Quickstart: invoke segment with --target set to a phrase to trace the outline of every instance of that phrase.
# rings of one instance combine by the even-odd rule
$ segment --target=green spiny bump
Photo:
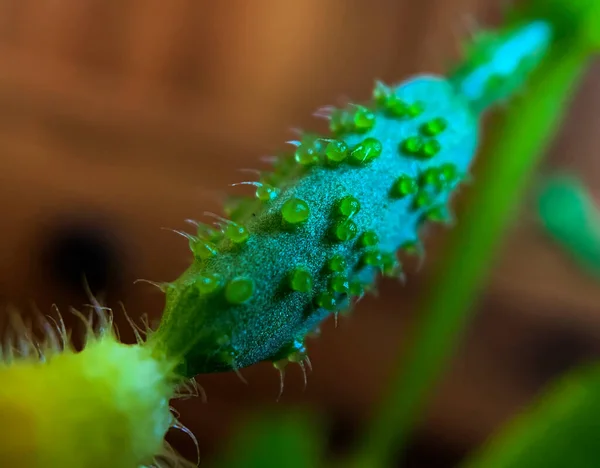
[[[309,141],[317,152],[317,153],[322,154],[324,151],[326,144],[328,140],[323,138],[320,136],[316,134],[310,134],[305,137],[305,140]]]
[[[339,140],[331,140],[327,145],[325,150],[325,154],[328,162],[332,164],[336,165],[344,161],[348,156],[349,149],[347,144],[343,141]]]
[[[280,372],[284,372],[286,368],[290,361],[286,358],[283,359],[280,359],[275,361],[272,363],[274,368]]]
[[[254,290],[254,282],[249,278],[241,276],[232,279],[227,284],[225,288],[225,297],[228,302],[232,304],[242,304],[248,301],[253,296]]]
[[[330,131],[334,134],[342,134],[345,130],[345,126],[343,123],[343,113],[345,112],[340,109],[336,109],[331,113],[330,120]]]
[[[448,219],[448,211],[444,205],[438,205],[428,209],[425,215],[426,220],[433,222],[446,222]]]
[[[423,186],[430,186],[438,189],[441,183],[441,172],[438,168],[434,167],[429,167],[421,174],[420,181]]]
[[[305,356],[307,351],[304,343],[303,340],[295,339],[293,343],[292,344],[292,353],[297,353],[301,354]]]
[[[330,129],[332,133],[336,135],[340,135],[347,132],[352,130],[354,125],[353,118],[352,114],[345,110],[337,109],[331,114],[330,123]]]
[[[400,250],[406,253],[406,254],[413,255],[420,253],[421,251],[420,243],[417,241],[408,241],[401,245]]]
[[[360,242],[363,247],[372,247],[378,244],[379,242],[379,237],[375,231],[367,231],[361,235]]]
[[[410,117],[414,118],[420,115],[425,111],[425,106],[423,102],[418,101],[409,105],[406,110],[406,114]]]
[[[190,243],[190,247],[192,252],[195,257],[204,260],[208,259],[215,256],[218,252],[214,244],[200,240],[191,240]]]
[[[420,153],[423,157],[427,158],[431,158],[438,154],[442,150],[441,145],[438,140],[434,139],[430,139],[424,143],[421,149]]]
[[[209,242],[214,243],[218,242],[222,237],[222,233],[210,226],[201,223],[198,224],[197,235],[199,238]]]
[[[356,279],[355,279],[351,281],[350,280],[349,289],[349,293],[353,296],[362,297],[364,294],[364,289],[363,285],[360,280]]]
[[[282,155],[277,159],[274,165],[274,173],[270,174],[270,178],[269,182],[275,186],[283,177],[287,177],[296,170],[297,166],[294,153],[289,155],[288,154]]]
[[[424,186],[429,186],[439,191],[448,189],[452,187],[453,183],[457,180],[458,176],[455,165],[450,163],[437,167],[431,167],[425,170],[421,175],[421,184]]]
[[[385,106],[392,93],[390,88],[381,81],[377,81],[374,88],[373,93],[373,98],[376,104],[380,106]]]
[[[195,283],[201,295],[207,295],[211,294],[215,292],[221,288],[223,284],[223,276],[218,273],[206,273],[198,276],[196,283]]]
[[[419,136],[411,136],[402,141],[401,146],[400,144],[401,151],[410,155],[417,155],[421,153],[424,143],[423,138]]]
[[[271,172],[263,173],[261,177],[261,183],[264,185],[268,185],[274,187],[280,184],[283,179],[282,175],[281,175],[276,171]],[[294,167],[297,167],[297,164],[294,158],[290,158],[293,162]],[[258,199],[258,193],[257,196]]]
[[[334,237],[338,240],[344,242],[348,241],[352,239],[357,235],[358,229],[356,224],[350,219],[345,219],[347,220],[340,221],[335,224],[333,230]]]
[[[369,137],[364,140],[360,143],[352,150],[350,155],[353,162],[361,164],[365,164],[370,162],[379,157],[383,151],[383,147],[381,141],[375,138]]]
[[[345,275],[337,274],[332,276],[330,280],[330,288],[331,292],[335,293],[346,294],[349,290],[349,283],[348,279]]]
[[[220,360],[225,364],[232,367],[235,367],[235,365],[237,353],[234,349],[227,349],[225,350],[220,352],[219,355]]]
[[[414,207],[417,209],[425,208],[433,203],[433,199],[432,195],[428,192],[424,191],[420,191],[416,196],[414,202]]]
[[[370,110],[362,106],[358,106],[358,108],[355,113],[353,123],[354,123],[354,127],[357,132],[366,132],[370,130],[375,126],[376,118],[374,113]]]
[[[224,348],[230,349],[231,347],[231,336],[228,334],[222,334],[215,339],[216,343],[219,347]]]
[[[242,197],[229,197],[224,206],[224,212],[231,220],[235,221],[243,219],[250,211],[254,202],[254,199],[249,197],[244,196]]]
[[[408,114],[408,110],[409,106],[406,102],[394,94],[392,94],[388,99],[385,106],[388,113],[395,117],[406,117]]]
[[[175,284],[168,282],[164,282],[156,284],[163,293],[167,293],[170,291],[176,291],[177,287]]]
[[[367,251],[363,255],[362,260],[365,265],[375,267],[379,267],[383,265],[383,254],[377,249],[372,249]]]
[[[303,350],[301,351],[299,350],[291,352],[288,356],[288,361],[296,363],[303,362],[306,358],[306,347],[305,349],[303,345]]]
[[[232,345],[231,340],[231,336],[225,333],[216,340],[220,350],[219,354],[219,358],[223,363],[232,368],[237,368],[237,360],[240,354],[238,349]]]
[[[399,261],[394,253],[387,252],[382,255],[382,267],[384,275],[389,276],[394,276],[398,274],[401,269]]]
[[[407,175],[401,175],[395,182],[393,187],[393,191],[394,195],[399,197],[403,197],[414,194],[418,191],[418,184],[416,179],[411,177]]]
[[[357,214],[360,210],[360,203],[355,197],[351,196],[346,196],[338,201],[337,206],[337,211],[339,215],[345,218],[349,218]]]
[[[307,221],[310,215],[310,209],[306,201],[298,198],[291,198],[282,205],[281,209],[281,213],[283,220],[287,223],[291,225],[297,225],[303,223]]]
[[[236,244],[242,244],[246,242],[249,237],[249,233],[246,227],[236,223],[231,222],[227,226],[225,232],[226,237]]]
[[[276,188],[269,184],[262,184],[258,186],[255,193],[257,198],[262,201],[265,202],[272,200],[276,198],[278,194],[278,192]]]
[[[306,360],[307,356],[307,351],[304,343],[304,339],[295,338],[290,342],[282,346],[278,353],[270,359],[277,370],[284,370],[288,363],[300,363]]]
[[[445,187],[454,182],[458,179],[458,172],[455,164],[449,163],[445,163],[440,166],[439,169],[441,179]]]
[[[320,307],[326,310],[330,311],[334,311],[337,307],[338,303],[336,297],[332,293],[328,292],[321,292],[316,298],[316,304]]]
[[[225,200],[223,204],[223,211],[225,215],[229,217],[240,208],[243,204],[245,197],[241,196],[233,196],[229,195]]]
[[[313,286],[313,279],[311,273],[306,268],[302,267],[296,267],[290,275],[289,280],[289,284],[291,289],[298,292],[307,293],[311,291]]]
[[[441,134],[447,127],[447,120],[441,117],[437,117],[427,122],[421,126],[421,133],[426,136],[432,137]]]
[[[331,271],[336,272],[342,272],[346,270],[347,266],[347,262],[344,256],[340,254],[334,254],[336,255],[332,256],[328,263],[328,267]]]
[[[297,163],[304,166],[309,166],[318,164],[320,161],[320,155],[317,149],[313,145],[309,143],[308,144],[302,143],[296,150],[294,156]]]

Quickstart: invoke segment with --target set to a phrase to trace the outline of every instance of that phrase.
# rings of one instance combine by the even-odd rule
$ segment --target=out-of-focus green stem
[[[600,213],[591,193],[584,183],[578,177],[565,175],[555,175],[544,180],[537,202],[539,219],[546,232],[572,259],[584,272],[600,278]]]
[[[403,365],[398,367],[384,396],[357,454],[356,466],[374,468],[391,466],[391,461],[405,443],[416,418],[421,412],[432,387],[440,376],[468,318],[478,294],[486,282],[488,273],[499,244],[523,195],[530,175],[543,155],[548,144],[561,122],[564,112],[588,63],[588,54],[564,49],[562,45],[552,48],[539,70],[531,79],[523,96],[513,99],[491,128],[469,205],[451,236],[445,256],[441,261],[415,330],[412,334],[413,344],[401,358]]]

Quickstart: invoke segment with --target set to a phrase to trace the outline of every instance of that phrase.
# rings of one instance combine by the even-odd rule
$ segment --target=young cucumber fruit
[[[478,121],[468,101],[444,77],[420,76],[393,88],[377,83],[371,102],[365,105],[351,105],[329,114],[331,135],[304,134],[296,145],[295,152],[278,160],[272,173],[265,173],[256,184],[256,198],[239,200],[227,209],[231,219],[219,219],[219,230],[198,224],[198,232],[189,238],[195,261],[179,279],[164,285],[166,305],[161,324],[149,341],[156,349],[181,362],[179,373],[186,378],[205,373],[239,369],[264,360],[302,362],[305,358],[304,339],[328,316],[349,308],[352,302],[372,286],[379,273],[394,276],[402,274],[397,256],[398,250],[419,248],[418,230],[423,222],[447,220],[447,205],[451,194],[467,172],[477,147]]]

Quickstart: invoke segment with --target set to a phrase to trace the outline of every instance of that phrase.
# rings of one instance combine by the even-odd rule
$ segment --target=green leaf
[[[596,365],[578,371],[561,380],[558,384],[541,398],[539,402],[513,421],[477,454],[464,464],[462,468],[585,468],[600,466],[600,366]]]

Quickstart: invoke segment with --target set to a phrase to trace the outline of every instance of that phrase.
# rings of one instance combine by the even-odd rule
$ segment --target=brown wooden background
[[[456,57],[461,39],[480,24],[494,21],[505,2],[477,0],[222,0],[0,0],[0,201],[2,216],[0,235],[0,300],[25,307],[32,301],[44,312],[55,302],[63,308],[86,300],[72,271],[82,264],[112,305],[122,300],[130,314],[159,316],[163,297],[149,286],[132,284],[134,279],[171,280],[186,267],[189,258],[185,242],[161,227],[182,228],[184,218],[199,218],[204,210],[216,210],[227,185],[245,177],[235,169],[257,166],[259,157],[279,150],[294,126],[315,126],[312,110],[347,97],[365,99],[376,77],[392,82],[420,72],[441,72]],[[523,406],[549,380],[571,365],[600,355],[600,284],[580,272],[541,232],[526,202],[503,246],[478,312],[447,375],[435,394],[411,455],[414,466],[447,466]],[[288,376],[286,394],[276,408],[303,404],[323,412],[331,423],[331,449],[340,450],[352,442],[380,393],[412,317],[443,231],[435,231],[426,268],[412,274],[406,289],[385,282],[379,300],[365,300],[355,315],[335,329],[328,323],[321,338],[309,345],[315,369],[303,394],[299,371]],[[205,458],[224,447],[234,425],[251,409],[275,405],[279,377],[268,365],[258,365],[243,372],[251,385],[243,386],[233,374],[198,378],[209,394],[209,403],[179,402],[184,421],[196,433]],[[596,66],[586,79],[543,170],[566,168],[578,172],[595,191],[600,187],[597,149],[600,120],[600,67]],[[184,450],[191,448],[183,436],[175,434],[173,441]]]

